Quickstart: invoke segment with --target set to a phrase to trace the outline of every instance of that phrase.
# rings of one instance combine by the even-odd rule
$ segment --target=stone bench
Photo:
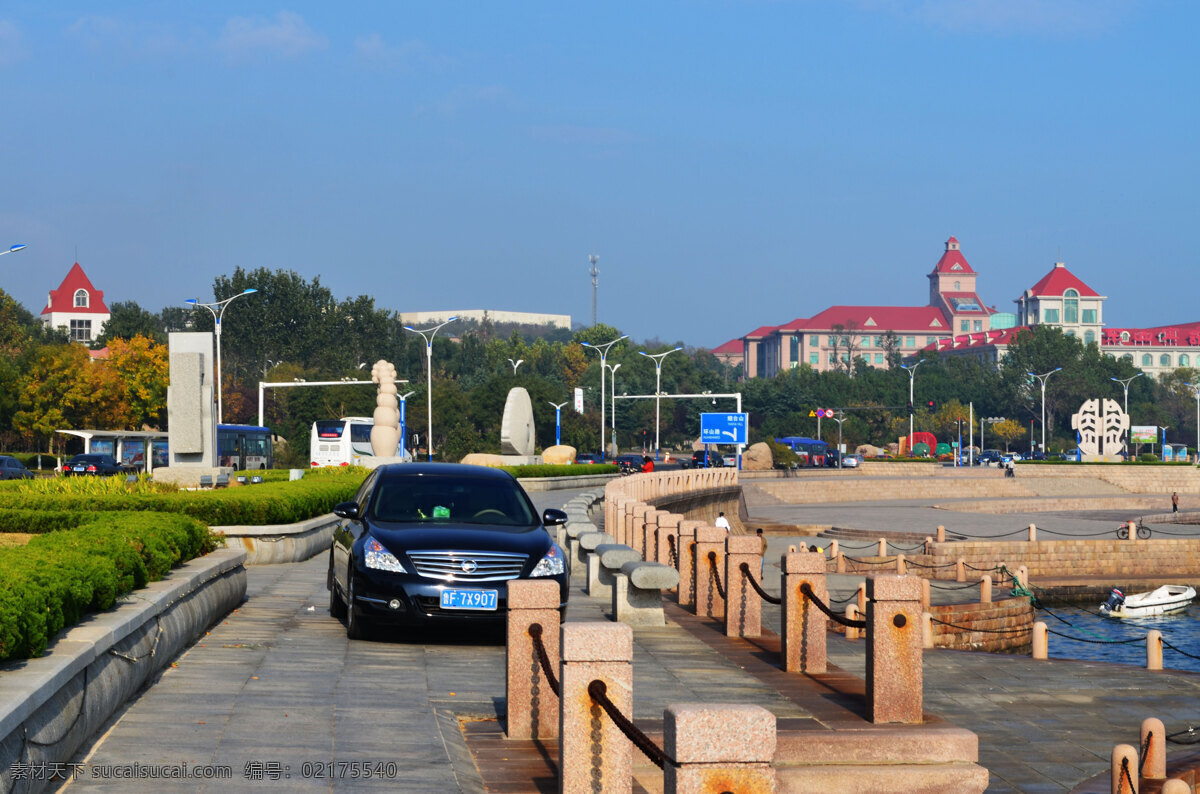
[[[620,572],[623,565],[629,562],[642,561],[642,556],[638,551],[626,545],[613,542],[598,544],[586,559],[586,585],[585,592],[592,596],[607,597],[611,595],[615,575]]]
[[[571,541],[572,576],[586,576],[588,558],[595,550],[597,546],[610,543],[616,543],[615,538],[608,534],[597,530],[593,525],[586,530],[578,533]]]
[[[624,562],[614,577],[612,592],[613,616],[616,621],[632,625],[664,625],[665,619],[662,604],[662,592],[679,585],[679,573],[674,567],[656,562],[648,562],[640,560]]]

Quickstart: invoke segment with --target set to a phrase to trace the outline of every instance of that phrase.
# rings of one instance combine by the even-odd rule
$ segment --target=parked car
[[[980,465],[989,465],[1002,463],[1004,455],[1001,451],[994,449],[988,449],[982,451],[976,459],[976,462]]]
[[[78,475],[110,476],[135,472],[135,468],[126,466],[120,463],[111,455],[103,454],[89,453],[76,455],[67,461],[62,468],[62,473],[67,476]]]
[[[723,456],[723,461],[726,467],[737,467],[737,454],[728,454]]]
[[[507,580],[540,579],[558,583],[562,608],[566,606],[570,574],[564,551],[545,528],[566,523],[566,512],[547,508],[540,516],[522,487],[511,475],[496,469],[458,464],[407,463],[381,466],[368,476],[352,501],[340,503],[333,510],[340,520],[335,524],[327,578],[332,616],[344,620],[349,638],[361,638],[369,625],[505,625]]]
[[[33,478],[34,474],[26,468],[24,464],[16,458],[11,456],[0,456],[0,480],[29,479]]]
[[[857,468],[863,461],[863,456],[856,453],[849,453],[842,456],[842,468]]]
[[[725,467],[725,462],[722,456],[715,452],[708,452],[704,450],[693,451],[690,468],[702,468]]]
[[[575,457],[575,463],[580,464],[592,464],[601,462],[599,455],[594,453],[577,453]]]

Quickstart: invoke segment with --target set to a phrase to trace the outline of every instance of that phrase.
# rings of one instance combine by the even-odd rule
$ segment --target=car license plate
[[[441,591],[441,608],[446,609],[473,610],[482,611],[495,611],[497,607],[497,600],[498,590],[478,590],[446,589]]]

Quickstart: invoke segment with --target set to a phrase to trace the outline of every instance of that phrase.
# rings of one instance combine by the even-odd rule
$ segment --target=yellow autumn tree
[[[19,381],[17,405],[13,418],[13,428],[27,437],[43,442],[55,440],[57,429],[129,429],[130,416],[124,400],[123,387],[113,370],[99,362],[93,362],[86,348],[77,343],[44,346],[38,353],[29,369]]]
[[[139,334],[129,339],[114,339],[109,342],[109,357],[107,361],[98,363],[111,371],[119,381],[131,429],[139,429],[144,426],[158,429],[163,425],[166,415],[167,388],[169,381],[169,359],[167,346]]]

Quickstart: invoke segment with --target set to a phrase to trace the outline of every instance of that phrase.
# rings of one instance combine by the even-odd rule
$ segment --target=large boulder
[[[574,463],[577,450],[573,446],[565,445],[558,445],[549,447],[543,450],[542,457],[544,463],[551,465],[568,465]]]
[[[865,458],[871,458],[883,456],[885,450],[876,446],[868,444],[856,446],[855,453],[861,455]]]
[[[494,467],[500,467],[505,465],[504,458],[500,455],[488,453],[470,453],[463,458],[460,462],[464,464]]]
[[[749,446],[742,455],[742,469],[749,471],[756,471],[771,470],[774,464],[773,455],[769,446],[764,442],[759,442]]]

